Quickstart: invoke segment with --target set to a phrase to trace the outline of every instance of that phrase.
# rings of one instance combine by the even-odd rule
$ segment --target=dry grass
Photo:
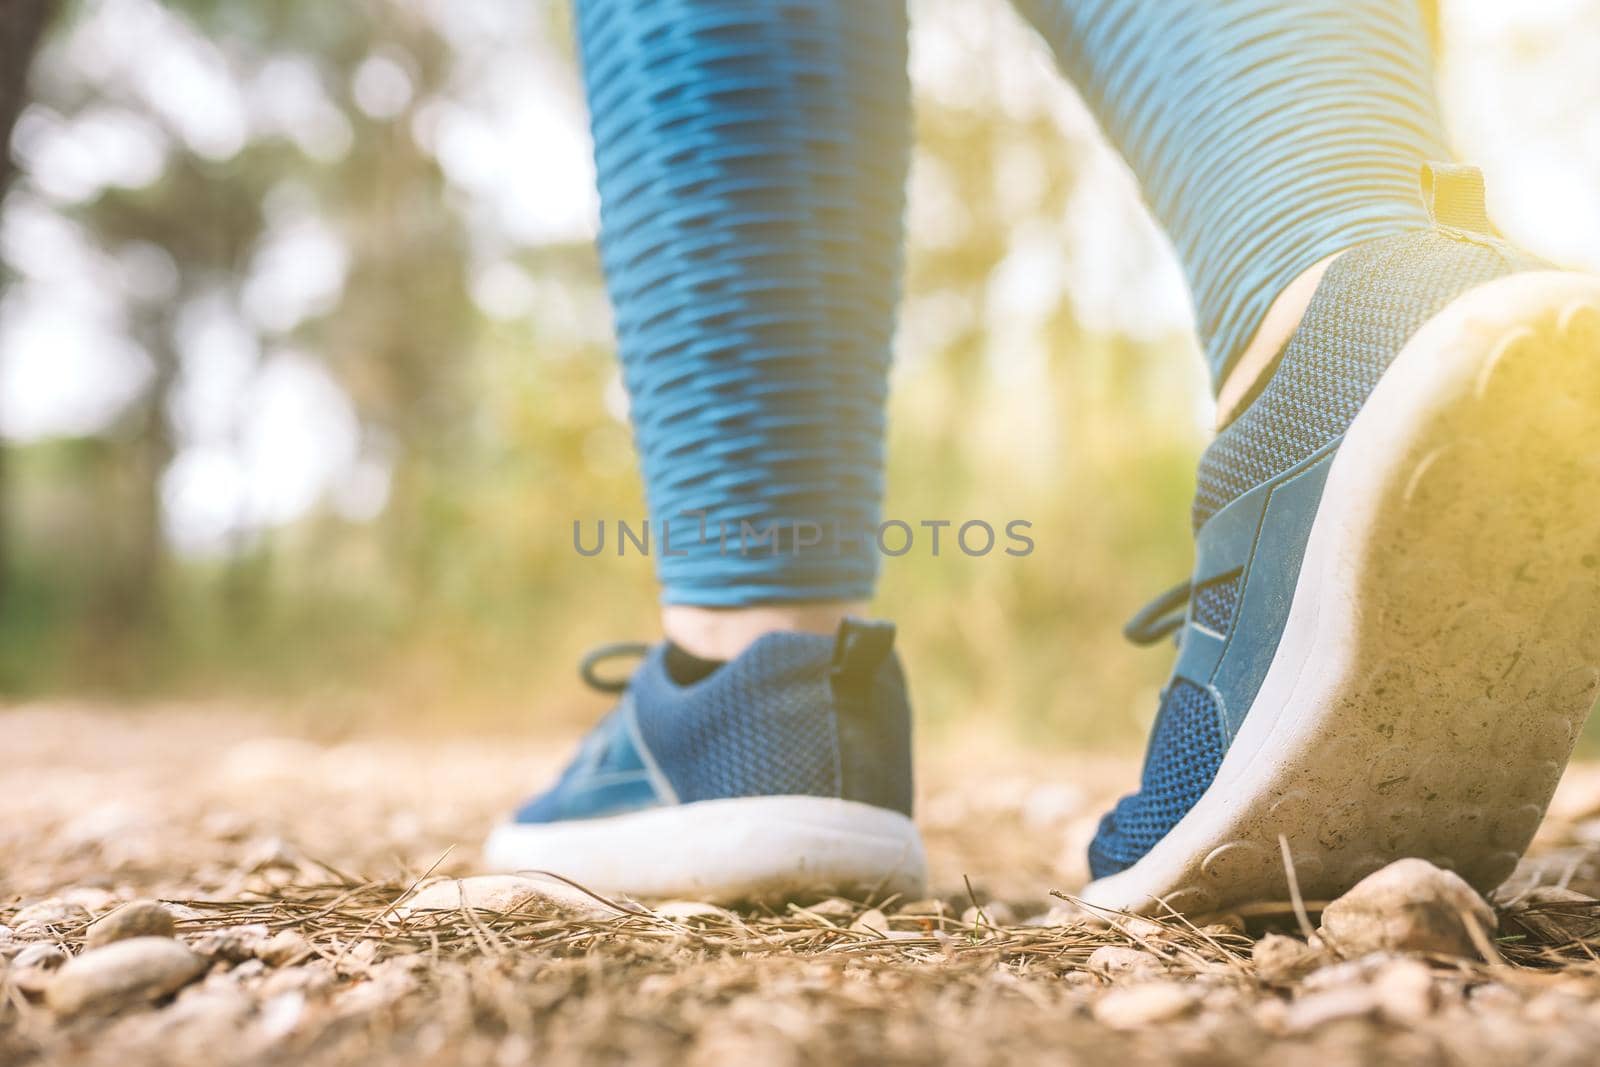
[[[1591,1063],[1600,1040],[1599,902],[1520,908],[1512,886],[1490,960],[1372,958],[1289,969],[1251,954],[1265,929],[1296,930],[1292,913],[1163,922],[1088,915],[1048,893],[1074,887],[1074,845],[1127,764],[1073,766],[1068,790],[1058,761],[1016,753],[933,752],[923,793],[939,897],[921,901],[822,901],[809,907],[735,912],[689,902],[625,907],[612,918],[580,918],[469,909],[404,916],[393,907],[426,871],[468,873],[481,825],[560,752],[525,753],[494,739],[261,740],[262,723],[232,715],[159,713],[129,718],[53,709],[0,715],[8,744],[0,803],[0,923],[15,924],[19,906],[54,897],[75,917],[27,933],[80,952],[85,918],[127,898],[153,895],[173,903],[182,937],[213,958],[211,972],[168,1004],[107,1018],[59,1019],[7,975],[0,1001],[0,1063],[587,1063],[1215,1063],[1252,1062]],[[1595,775],[1572,774],[1520,884],[1558,882],[1592,893],[1600,884],[1594,848]],[[256,957],[266,936],[285,929],[304,937],[304,950],[270,962]]]

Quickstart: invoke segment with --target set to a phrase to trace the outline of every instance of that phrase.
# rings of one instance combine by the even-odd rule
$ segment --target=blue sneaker
[[[924,849],[912,820],[911,715],[891,624],[846,620],[835,637],[773,632],[704,677],[686,678],[668,646],[615,646],[588,657],[582,673],[592,686],[622,694],[619,703],[587,737],[559,779],[492,832],[484,858],[494,869],[552,871],[597,891],[649,898],[680,897],[724,902],[846,895],[922,894]],[[602,683],[593,673],[595,660],[621,650],[645,656],[627,683]]]
[[[1476,170],[1438,166],[1424,172],[1433,228],[1358,245],[1331,264],[1265,389],[1204,454],[1195,506],[1196,562],[1192,581],[1131,626],[1136,639],[1178,630],[1178,654],[1151,736],[1140,788],[1105,817],[1091,846],[1090,903],[1127,910],[1205,912],[1290,898],[1285,853],[1306,900],[1328,900],[1397,857],[1420,856],[1489,891],[1511,872],[1537,827],[1600,685],[1600,278],[1549,270],[1489,233]]]

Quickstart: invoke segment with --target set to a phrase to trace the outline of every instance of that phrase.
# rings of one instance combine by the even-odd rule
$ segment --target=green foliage
[[[258,132],[230,159],[204,158],[176,139],[159,181],[63,208],[108,252],[141,241],[164,248],[178,269],[176,293],[130,320],[158,372],[128,411],[96,438],[13,447],[10,574],[0,606],[0,684],[11,694],[110,691],[153,699],[226,693],[390,712],[584,719],[594,710],[568,671],[586,644],[655,630],[650,564],[636,557],[580,560],[570,546],[573,519],[645,515],[626,427],[604,402],[615,381],[598,260],[586,243],[491,248],[472,204],[414,132],[419,109],[456,91],[464,77],[454,45],[409,2],[183,0],[168,5],[216,43],[242,80],[273,54],[306,58],[351,131],[347,150],[320,159],[282,135]],[[980,78],[965,101],[918,100],[919,170],[950,193],[938,234],[912,227],[904,333],[891,418],[890,516],[1030,522],[1037,549],[1028,559],[916,553],[886,565],[880,611],[900,620],[920,704],[934,728],[979,717],[1043,739],[1123,743],[1137,736],[1167,665],[1162,654],[1125,648],[1117,634],[1123,617],[1188,571],[1186,512],[1199,431],[1198,366],[1182,336],[1142,341],[1092,331],[1064,289],[1012,349],[994,330],[1009,313],[1001,277],[1020,241],[1042,236],[1066,249],[1092,134],[1064,127],[1049,108],[1007,109]],[[377,518],[347,518],[327,506],[286,527],[252,527],[214,559],[176,556],[162,533],[161,478],[186,446],[170,404],[188,369],[177,335],[183,307],[219,293],[238,309],[251,265],[285,196],[307,204],[344,241],[350,259],[337,303],[262,341],[310,352],[341,385],[360,421],[362,442],[390,466],[389,502]],[[379,121],[359,111],[348,88],[360,62],[378,50],[406,58],[414,101],[401,118]],[[531,283],[531,313],[497,320],[473,302],[472,279],[488,254],[511,264]],[[68,114],[101,102],[91,78],[59,78],[47,105]],[[571,63],[564,4],[542,9],[560,57]],[[1014,166],[1020,152],[1043,177],[1017,193]]]

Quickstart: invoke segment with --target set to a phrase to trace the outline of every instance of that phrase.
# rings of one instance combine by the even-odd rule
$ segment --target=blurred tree
[[[94,661],[118,675],[148,678],[164,621],[194,624],[163,609],[183,586],[207,585],[234,633],[250,640],[285,585],[327,595],[318,573],[354,543],[378,542],[381,574],[369,575],[359,594],[417,617],[447,587],[470,600],[504,575],[465,574],[472,512],[494,457],[485,454],[482,319],[468,289],[476,258],[515,255],[515,241],[498,242],[501,251],[474,248],[474,204],[448,183],[429,128],[448,112],[460,126],[477,83],[447,31],[470,27],[473,17],[400,0],[362,0],[333,6],[317,0],[286,0],[265,6],[240,0],[174,0],[161,6],[84,4],[74,28],[100,17],[127,17],[225,80],[211,87],[225,98],[209,116],[175,106],[132,68],[97,69],[91,48],[60,48],[41,106],[50,123],[109,113],[132,117],[159,132],[165,159],[157,180],[105,188],[55,205],[111,260],[131,249],[160,249],[174,274],[169,290],[156,299],[124,299],[126,335],[149,360],[140,391],[102,432],[116,447],[96,452],[104,468],[92,503],[102,547],[85,600]],[[324,505],[291,535],[279,536],[248,501],[241,502],[217,566],[174,568],[170,556],[170,473],[196,441],[182,409],[184,394],[232,356],[185,339],[185,324],[197,306],[216,307],[250,337],[245,382],[260,382],[285,354],[320,362],[346,395],[358,422],[358,452],[385,470],[387,505],[372,526],[354,537]],[[331,277],[331,292],[305,303],[277,291],[319,274]],[[194,114],[213,122],[237,108],[238,135],[195,134]],[[250,384],[232,403],[245,422],[258,394]],[[247,426],[235,425],[223,448],[247,447]],[[380,82],[379,100],[360,92],[363,78]],[[293,239],[309,231],[319,235],[310,247]],[[597,380],[588,409],[599,412]]]
[[[585,644],[651,626],[650,560],[574,561],[571,520],[643,515],[597,258],[586,233],[580,101],[565,0],[512,5],[431,0],[83,0],[36,82],[26,208],[83,244],[136,369],[137,395],[69,448],[46,441],[18,450],[18,572],[38,595],[0,620],[0,685],[26,687],[341,684],[415,707],[479,700],[512,708],[537,692],[540,715],[557,717],[566,687],[547,687]],[[955,708],[1023,709],[1035,729],[1130,705],[1130,686],[1157,684],[1159,667],[1131,672],[1105,620],[1178,571],[1193,437],[1165,338],[1102,338],[1083,325],[1068,266],[1087,258],[1111,291],[1140,284],[1151,271],[1074,239],[1093,149],[1092,123],[1065,110],[1046,50],[999,0],[921,0],[917,122],[901,388],[896,393],[893,514],[1029,519],[1052,532],[1032,569],[921,556],[886,567],[885,609],[927,621],[913,636],[931,688]],[[300,421],[256,437],[271,373],[286,362],[326,372],[358,439],[352,446]],[[285,511],[270,505],[271,451],[352,450],[379,487],[353,506],[334,482]],[[71,165],[154,144],[146,171],[75,183]],[[198,501],[212,539],[186,542],[180,497]]]
[[[9,144],[10,132],[25,101],[25,87],[33,56],[54,8],[54,0],[0,0],[0,145]],[[4,189],[11,176],[12,166],[9,151],[0,152],[0,192]]]
[[[54,0],[0,0],[0,200],[4,197],[13,173],[13,165],[9,148],[11,132],[26,100],[26,85],[33,58],[54,9]],[[7,586],[9,558],[9,512],[7,496],[7,448],[0,441],[0,598],[4,598]],[[0,275],[0,288],[5,279]]]

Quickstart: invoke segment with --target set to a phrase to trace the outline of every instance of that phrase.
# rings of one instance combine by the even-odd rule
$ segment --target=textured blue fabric
[[[667,601],[716,606],[871,595],[876,554],[850,539],[876,525],[881,497],[886,370],[899,280],[909,128],[905,11],[901,0],[848,3],[843,0],[578,0],[578,30],[592,115],[602,203],[602,251],[652,516],[672,524],[673,556],[655,553]],[[1412,191],[1419,161],[1444,154],[1418,5],[1387,0],[1020,0],[1133,168],[1186,267],[1213,376],[1221,377],[1284,284],[1313,262],[1349,245],[1425,223]],[[740,523],[763,530],[772,520],[813,522],[826,531],[824,547],[737,550]],[[731,552],[718,530],[735,531]]]
[[[1484,236],[1470,239],[1433,230],[1423,230],[1369,242],[1340,257],[1330,268],[1262,394],[1207,448],[1199,468],[1192,520],[1197,530],[1227,501],[1293,467],[1342,435],[1399,349],[1423,322],[1466,289],[1514,271],[1539,268],[1545,264],[1500,240]]]
[[[1241,574],[1236,571],[1229,574],[1206,581],[1194,588],[1190,604],[1190,613],[1194,621],[1219,634],[1225,634],[1233,617],[1239,594]]]
[[[671,525],[672,557],[655,554],[667,601],[720,607],[785,600],[866,599],[877,568],[870,541],[835,552],[835,528],[847,539],[877,527],[883,478],[883,415],[893,318],[899,290],[904,192],[910,137],[906,11],[898,0],[857,4],[834,0],[578,0],[576,21],[592,119],[602,210],[601,248],[651,514]],[[736,550],[741,521],[759,530],[774,520],[814,522],[828,534],[824,546],[797,550],[790,536],[776,548]],[[734,533],[733,548],[724,553],[718,522]]]
[[[1415,193],[1418,167],[1425,159],[1447,157],[1432,85],[1431,59],[1418,3],[1390,0],[1018,0],[1127,160],[1176,249],[1192,290],[1202,344],[1217,383],[1248,342],[1273,299],[1303,270],[1334,252],[1366,240],[1427,224]]]
[[[827,687],[828,639],[785,635],[763,641],[698,683],[679,687],[665,672],[656,654],[649,658],[633,681],[632,693],[639,706],[641,735],[681,801],[778,794],[838,796],[842,793],[838,732]]]
[[[632,707],[626,702],[603,718],[584,740],[557,782],[519,808],[513,817],[515,822],[542,823],[620,814],[660,805],[664,800],[652,782],[632,734]]]
[[[1103,878],[1133,864],[1161,839],[1198,800],[1213,779],[1226,752],[1227,742],[1212,700],[1205,690],[1181,678],[1169,686],[1152,730],[1138,793],[1122,799],[1102,821],[1088,852],[1092,875]]]
[[[1330,460],[1345,432],[1385,370],[1414,332],[1446,303],[1477,284],[1520,270],[1543,267],[1542,263],[1489,236],[1436,230],[1377,239],[1342,255],[1327,271],[1265,390],[1208,450],[1201,464],[1194,513],[1197,532],[1197,566],[1188,620],[1226,639],[1226,645],[1192,628],[1185,629],[1177,665],[1155,725],[1138,794],[1122,799],[1102,822],[1089,853],[1095,877],[1105,877],[1135,863],[1188,811],[1210,785],[1277,648]],[[1236,554],[1247,556],[1240,581],[1238,562],[1211,550],[1220,532]]]
[[[636,671],[618,708],[597,726],[556,784],[517,812],[518,822],[543,822],[618,814],[655,804],[756,796],[805,795],[843,798],[911,814],[912,790],[910,709],[903,674],[894,654],[866,666],[869,682],[859,695],[841,691],[835,679],[834,638],[807,634],[777,633],[762,637],[744,653],[697,682],[681,686],[667,671],[665,644],[655,647]],[[650,779],[648,765],[671,790],[646,794],[618,783]]]

